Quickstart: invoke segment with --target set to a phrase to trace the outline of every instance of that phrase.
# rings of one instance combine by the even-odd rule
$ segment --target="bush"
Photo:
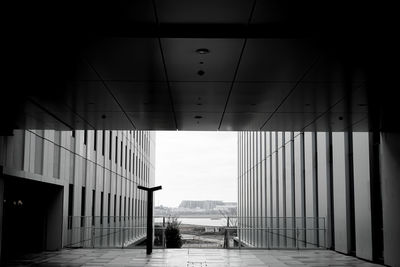
[[[176,219],[178,218],[169,218],[167,224],[165,231],[166,245],[167,248],[181,248],[183,243],[179,228],[180,224],[180,222]]]

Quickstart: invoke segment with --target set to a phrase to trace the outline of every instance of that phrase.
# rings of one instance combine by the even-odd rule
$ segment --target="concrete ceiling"
[[[393,116],[392,100],[382,83],[382,70],[376,48],[377,42],[371,41],[375,23],[370,17],[375,8],[364,3],[352,5],[338,1],[300,1],[296,4],[280,0],[145,0],[141,1],[113,1],[107,4],[92,2],[74,4],[67,2],[63,4],[51,3],[18,8],[21,27],[11,31],[7,75],[13,84],[4,88],[1,112],[2,128],[90,129],[187,130],[218,130],[341,131],[347,129],[358,131],[390,129],[398,129],[397,124],[390,122]],[[207,49],[210,53],[200,54],[197,49]]]

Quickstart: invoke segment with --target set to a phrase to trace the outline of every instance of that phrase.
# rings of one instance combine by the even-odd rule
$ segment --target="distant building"
[[[224,202],[223,201],[213,200],[184,200],[180,203],[179,208],[194,209],[212,210],[213,209],[218,205],[220,206],[224,205]]]

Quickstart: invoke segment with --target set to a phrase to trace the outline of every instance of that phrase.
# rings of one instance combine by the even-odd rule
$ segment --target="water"
[[[210,218],[190,218],[178,217],[178,221],[180,221],[182,225],[183,224],[195,225],[204,226],[216,226],[214,227],[223,226],[227,226],[227,219],[223,218],[212,219]],[[163,219],[163,218],[158,217],[153,220],[157,223],[162,223]],[[166,217],[165,221],[167,222],[168,219]]]

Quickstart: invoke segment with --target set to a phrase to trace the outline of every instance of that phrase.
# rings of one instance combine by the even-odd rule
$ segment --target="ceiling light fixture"
[[[195,119],[202,119],[203,117],[199,115],[194,116]]]
[[[196,53],[201,54],[206,54],[210,53],[210,50],[206,48],[200,48],[196,50]]]
[[[200,70],[196,73],[200,76],[202,76],[206,73],[202,70]]]

